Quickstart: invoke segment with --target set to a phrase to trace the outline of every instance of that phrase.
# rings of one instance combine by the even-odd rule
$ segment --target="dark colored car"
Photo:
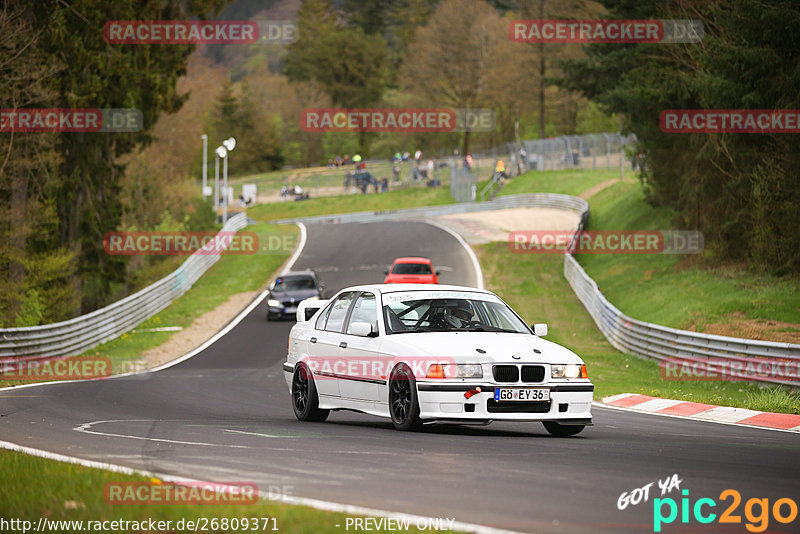
[[[270,286],[267,298],[267,321],[287,317],[294,317],[299,303],[303,300],[312,297],[323,298],[325,286],[313,271],[295,271],[279,276]]]

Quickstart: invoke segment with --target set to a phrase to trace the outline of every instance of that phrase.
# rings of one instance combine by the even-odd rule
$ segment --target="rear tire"
[[[554,421],[544,421],[543,424],[546,430],[552,435],[556,437],[567,437],[576,435],[582,431],[585,427],[585,425],[564,425]]]
[[[413,373],[406,365],[401,363],[391,372],[389,383],[389,408],[392,421],[395,429],[405,431],[416,431],[422,429],[422,422],[419,416],[420,412],[416,383]]]
[[[319,400],[313,377],[309,369],[305,363],[301,363],[297,365],[294,373],[292,383],[292,404],[294,413],[297,419],[301,421],[318,422],[324,422],[329,415],[330,410],[324,410],[319,408]]]

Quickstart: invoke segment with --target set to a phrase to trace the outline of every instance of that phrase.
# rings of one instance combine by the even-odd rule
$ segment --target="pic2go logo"
[[[712,523],[718,516],[710,510],[717,506],[717,502],[710,498],[701,498],[690,505],[689,490],[682,490],[682,497],[680,506],[673,498],[656,498],[653,502],[653,532],[662,532],[662,524],[672,524],[677,518],[680,511],[681,523],[686,524],[690,522],[690,513],[697,522],[704,524]],[[747,521],[744,526],[748,531],[757,533],[765,531],[769,527],[770,516],[779,523],[786,524],[793,522],[798,516],[798,504],[790,498],[781,498],[774,501],[771,508],[769,498],[750,498],[744,505],[744,514]],[[720,493],[719,500],[724,502],[731,498],[731,503],[719,517],[718,524],[742,524],[742,517],[736,514],[738,508],[742,501],[741,495],[737,490],[727,489]]]

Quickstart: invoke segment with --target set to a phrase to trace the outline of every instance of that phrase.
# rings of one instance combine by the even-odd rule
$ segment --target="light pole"
[[[223,195],[224,199],[223,208],[223,225],[227,220],[228,194],[228,182],[227,178],[228,158],[229,160],[228,154],[236,147],[236,140],[232,137],[230,137],[223,142],[222,149],[226,151],[223,157]]]
[[[215,161],[215,185],[214,196],[215,218],[219,207],[219,159],[226,157],[227,153],[226,149],[220,145],[215,151],[216,158]]]
[[[204,199],[207,195],[206,194],[207,180],[207,134],[202,134],[201,138],[203,142],[203,157],[202,180],[202,195]]]

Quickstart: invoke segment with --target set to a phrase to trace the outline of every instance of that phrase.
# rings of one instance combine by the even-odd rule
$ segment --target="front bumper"
[[[537,384],[498,384],[462,383],[454,384],[450,383],[417,381],[417,385],[420,408],[420,416],[423,421],[460,422],[517,421],[557,421],[564,424],[591,424],[591,409],[594,386],[588,382],[551,383]],[[496,387],[526,388],[531,387],[550,389],[550,400],[542,402],[494,401],[494,391]],[[472,395],[468,400],[464,395],[467,391],[480,386],[482,392]]]
[[[267,310],[269,314],[274,316],[289,317],[295,317],[297,309],[297,304],[289,306],[267,306]]]

